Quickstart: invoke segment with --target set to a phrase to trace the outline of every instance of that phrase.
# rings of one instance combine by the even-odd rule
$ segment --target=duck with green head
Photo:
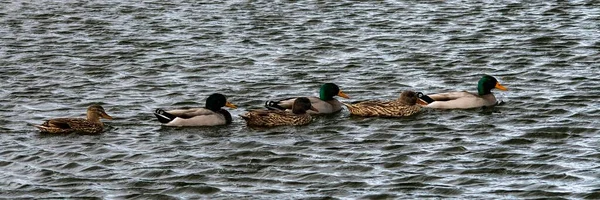
[[[507,91],[507,89],[503,86],[493,77],[488,75],[484,75],[478,82],[478,93],[473,93],[465,91],[442,93],[435,94],[429,95],[419,95],[419,99],[420,98],[429,104],[425,107],[440,109],[463,109],[478,108],[482,107],[493,106],[497,104],[494,94],[490,91],[495,88],[500,90]]]
[[[224,95],[217,93],[213,93],[206,99],[205,107],[201,108],[185,108],[166,111],[160,108],[155,110],[154,114],[161,123],[166,126],[213,126],[229,124],[232,122],[232,115],[226,110],[222,109],[222,107],[229,107],[234,109],[238,107],[228,101]]]
[[[306,112],[310,110],[317,112],[320,111],[311,105],[311,101],[305,97],[300,97],[295,99],[292,105],[292,111],[290,112],[282,110],[254,110],[249,112],[242,115],[241,116],[246,122],[248,126],[269,127],[278,126],[293,125],[291,126],[300,125],[306,125],[312,121],[312,116]]]
[[[310,101],[313,107],[319,111],[309,111],[310,114],[327,114],[339,112],[342,108],[343,104],[333,97],[335,96],[339,96],[343,98],[349,98],[336,84],[332,83],[324,83],[320,88],[319,97],[315,97],[313,96],[307,97]],[[268,101],[265,103],[265,107],[271,110],[287,110],[291,109],[294,102],[298,97],[275,101]]]

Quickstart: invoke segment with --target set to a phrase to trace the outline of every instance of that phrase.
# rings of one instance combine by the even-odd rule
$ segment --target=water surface
[[[575,1],[542,3],[435,1],[230,1],[223,3],[208,1],[68,1],[2,1],[0,8],[0,127],[0,198],[38,198],[181,199],[190,198],[213,199],[253,198],[266,199],[358,199],[429,199],[446,198],[469,199],[512,199],[531,198],[600,199],[600,156],[599,150],[600,84],[600,7],[593,1]],[[299,95],[317,95],[318,86],[326,82],[336,82],[352,99],[342,101],[396,98],[403,89],[430,93],[461,90],[475,91],[477,81],[483,73],[495,76],[509,91],[494,91],[502,104],[494,108],[450,111],[425,110],[419,115],[402,119],[350,118],[347,111],[318,118],[309,126],[251,129],[237,116],[251,109],[260,108],[264,100]],[[235,121],[229,126],[207,128],[162,128],[152,114],[153,109],[203,105],[206,97],[215,91],[225,94],[241,108],[231,111]],[[90,103],[101,103],[115,119],[107,122],[107,131],[100,135],[45,136],[31,126],[51,117],[82,116]]]

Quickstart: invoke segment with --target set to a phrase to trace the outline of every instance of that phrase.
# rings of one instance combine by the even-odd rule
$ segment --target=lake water
[[[221,4],[213,1],[64,1],[0,1],[0,131],[0,198],[197,199],[429,199],[447,198],[460,199],[600,199],[600,4],[596,1],[521,2],[515,1],[230,1]],[[401,119],[362,118],[350,117],[347,109],[335,115],[319,117],[308,126],[249,129],[239,115],[251,109],[261,108],[265,100],[302,95],[317,95],[321,83],[334,82],[352,98],[344,102],[396,98],[404,89],[430,93],[465,90],[476,91],[476,83],[483,73],[495,76],[509,91],[493,91],[502,104],[491,109],[441,111],[428,109],[415,116]],[[206,128],[162,128],[152,114],[154,109],[204,105],[205,97],[214,92],[223,93],[240,108],[231,111],[235,121],[229,126]],[[83,117],[87,106],[99,102],[115,120],[106,121],[107,131],[100,135],[41,135],[32,125],[54,117]]]

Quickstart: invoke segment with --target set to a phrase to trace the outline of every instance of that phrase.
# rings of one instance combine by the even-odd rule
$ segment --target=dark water
[[[520,2],[406,1],[231,1],[224,3],[193,1],[68,1],[1,1],[0,6],[0,146],[0,198],[76,198],[80,197],[158,199],[231,199],[235,198],[282,199],[326,198],[345,199],[427,199],[431,198],[482,199],[558,198],[571,199],[600,199],[600,100],[600,4],[596,1]],[[510,91],[497,91],[496,96],[505,103],[492,109],[445,111],[427,110],[416,116],[404,119],[350,118],[346,110],[336,115],[318,118],[309,126],[266,129],[248,129],[237,115],[261,106],[265,99],[298,95],[316,95],[319,84],[335,81],[352,99],[346,101],[395,98],[401,91],[411,89],[428,93],[459,90],[475,91],[478,78],[484,73],[496,76]],[[151,114],[154,108],[203,105],[206,96],[214,92],[224,93],[241,108],[231,111],[235,117],[233,125],[214,128],[162,128]],[[115,119],[107,122],[108,130],[99,136],[41,136],[31,125],[52,117],[83,116],[86,106],[100,102]]]

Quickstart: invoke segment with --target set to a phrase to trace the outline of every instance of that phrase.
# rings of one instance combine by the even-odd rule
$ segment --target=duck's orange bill
[[[101,112],[100,114],[102,118],[108,119],[111,120],[113,119],[113,117],[109,115],[104,112]]]
[[[310,110],[316,111],[314,112],[319,112],[319,110],[312,106],[311,105]]]
[[[508,89],[503,86],[499,83],[497,82],[495,86],[495,88],[499,89],[500,90],[507,91]]]
[[[350,97],[344,93],[340,90],[337,95],[344,98],[348,99]]]
[[[237,107],[237,106],[228,101],[227,101],[225,106],[231,108],[236,109]]]
[[[417,103],[418,105],[422,105],[425,106],[429,104],[425,101],[419,98],[417,98]]]

